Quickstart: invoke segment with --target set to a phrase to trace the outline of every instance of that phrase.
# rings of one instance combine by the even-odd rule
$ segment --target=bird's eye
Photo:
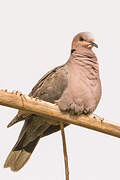
[[[79,41],[83,41],[85,40],[81,37],[80,36]]]

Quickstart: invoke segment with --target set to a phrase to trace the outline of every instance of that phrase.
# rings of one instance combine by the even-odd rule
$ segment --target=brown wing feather
[[[67,86],[67,73],[66,68],[64,65],[53,69],[54,70],[50,71],[44,76],[39,81],[34,87],[30,93],[29,96],[31,96],[39,98],[39,99],[53,103],[55,103],[55,100],[58,100],[61,96],[63,92]],[[35,115],[31,114],[28,116],[24,115],[24,111],[23,114],[20,110],[17,116],[16,115],[17,119],[16,123],[17,122],[22,119],[25,120],[26,120],[23,127],[17,142],[13,149],[15,149],[19,147],[24,146],[24,147],[35,139],[39,136],[42,137],[57,131],[61,128],[58,126],[50,125],[49,126],[47,121],[43,121],[42,118],[39,117]],[[40,127],[42,123],[43,129],[40,128]],[[44,134],[45,130],[47,132]],[[45,128],[43,127],[45,126]],[[22,143],[21,145],[21,141]],[[38,120],[39,119],[41,120]],[[45,122],[45,125],[44,124]]]

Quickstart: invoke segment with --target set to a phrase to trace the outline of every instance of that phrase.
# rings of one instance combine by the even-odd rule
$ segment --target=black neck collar
[[[71,50],[71,54],[75,51],[77,50],[73,49]]]

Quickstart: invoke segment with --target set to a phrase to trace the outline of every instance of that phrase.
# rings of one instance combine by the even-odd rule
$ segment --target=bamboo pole
[[[62,121],[60,121],[60,125],[62,138],[63,148],[64,157],[65,169],[66,180],[69,180],[69,170],[68,159],[67,150],[66,141],[64,129],[64,125]]]
[[[0,90],[0,105],[6,106],[17,109],[21,109],[22,110],[27,111],[27,113],[31,113],[35,114],[48,118],[48,120],[56,122],[60,122],[61,121],[65,122],[69,124],[73,124],[87,128],[97,131],[114,136],[120,138],[120,125],[104,120],[101,118],[97,116],[93,116],[89,115],[89,116],[84,115],[78,116],[70,116],[69,114],[61,113],[57,105],[53,104],[43,101],[38,100],[34,98],[28,97],[30,96],[23,95],[19,93],[15,93],[9,92],[2,90]]]

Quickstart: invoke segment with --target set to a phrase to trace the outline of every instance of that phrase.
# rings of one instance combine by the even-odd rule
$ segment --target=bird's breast
[[[76,114],[86,113],[90,113],[94,111],[96,108],[100,99],[101,95],[101,86],[99,77],[98,72],[95,73],[94,69],[91,68],[83,65],[81,66],[73,63],[68,65],[68,85],[62,96],[60,100],[60,109],[62,109],[62,108],[70,111],[71,112],[76,112]]]

